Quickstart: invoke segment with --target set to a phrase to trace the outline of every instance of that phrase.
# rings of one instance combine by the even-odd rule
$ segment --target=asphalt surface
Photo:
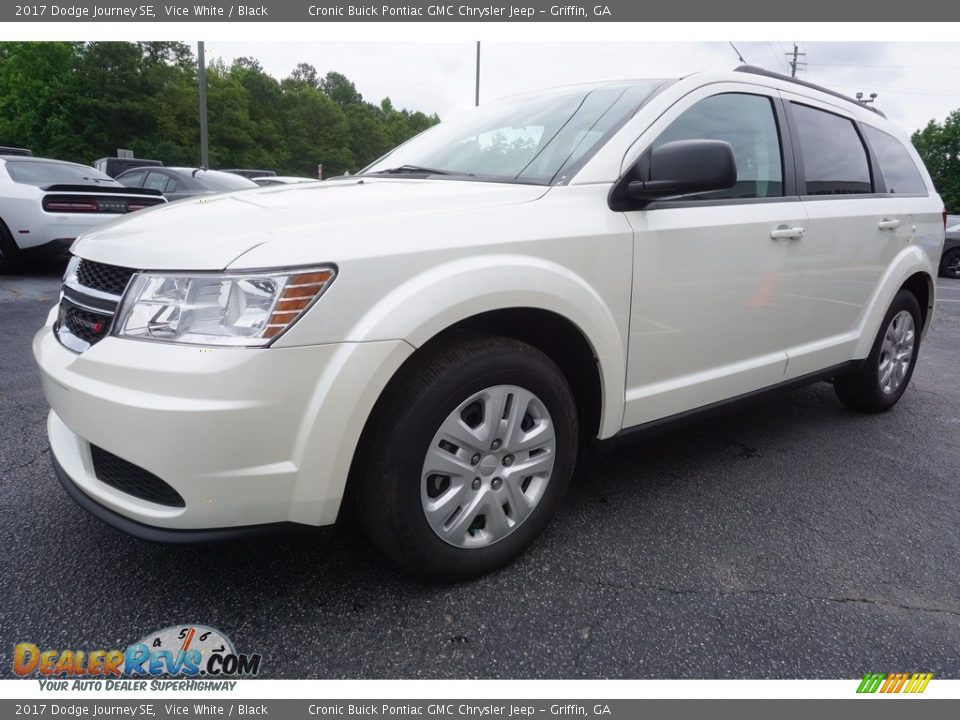
[[[153,630],[190,621],[218,627],[232,637],[239,651],[263,653],[262,676],[294,678],[571,678],[855,678],[868,672],[929,671],[940,677],[960,676],[960,281],[939,279],[941,303],[910,388],[898,407],[883,416],[862,416],[843,409],[825,382],[611,453],[576,481],[561,513],[540,541],[513,566],[479,581],[444,588],[422,584],[395,572],[351,527],[210,546],[170,547],[149,545],[106,527],[72,503],[51,472],[44,423],[47,410],[30,351],[30,340],[55,298],[58,267],[24,279],[0,278],[0,564],[4,592],[0,612],[0,676],[9,677],[14,643],[32,642],[46,648],[122,648]]]

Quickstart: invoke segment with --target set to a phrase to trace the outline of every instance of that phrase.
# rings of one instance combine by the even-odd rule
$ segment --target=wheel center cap
[[[499,460],[496,456],[491,454],[484,457],[479,464],[479,470],[480,474],[486,477],[494,473],[494,471],[498,468],[500,464]]]

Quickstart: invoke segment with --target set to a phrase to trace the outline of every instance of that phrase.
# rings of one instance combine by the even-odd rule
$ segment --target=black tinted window
[[[115,181],[92,167],[53,161],[7,161],[6,166],[7,172],[15,182],[39,186],[54,184],[93,184],[116,185]]]
[[[157,172],[149,172],[144,187],[162,192],[168,191],[168,183],[170,179],[166,174]]]
[[[852,121],[834,114],[798,104],[793,104],[793,112],[800,141],[801,153],[806,179],[806,195],[863,194],[873,192],[866,150]]]
[[[136,172],[126,173],[117,178],[118,182],[127,187],[135,188],[140,186],[144,177],[144,172]]]
[[[887,133],[870,126],[864,126],[865,135],[878,160],[885,187],[879,189],[889,193],[914,194],[927,194],[927,190],[920,174],[910,155],[898,139]]]
[[[779,134],[771,101],[767,96],[729,93],[710,97],[698,102],[682,113],[654,142],[654,148],[668,142],[679,140],[706,139],[727,141],[732,146],[737,168],[737,182],[733,188],[716,192],[700,194],[696,198],[755,198],[783,196],[783,175]]]

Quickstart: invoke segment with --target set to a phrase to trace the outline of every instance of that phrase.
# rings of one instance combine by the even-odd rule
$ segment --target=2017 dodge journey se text
[[[670,81],[632,81],[570,86],[490,103],[411,139],[353,177],[211,196],[147,210],[88,230],[74,245],[59,304],[33,342],[50,408],[48,431],[55,470],[71,497],[99,518],[139,537],[172,542],[232,537],[279,523],[332,524],[349,501],[374,544],[403,567],[424,577],[457,580],[502,567],[531,544],[557,511],[584,445],[655,427],[768,390],[831,378],[841,402],[861,412],[892,408],[908,386],[934,306],[934,282],[944,236],[943,205],[909,140],[876,111],[822,88],[745,67]]]

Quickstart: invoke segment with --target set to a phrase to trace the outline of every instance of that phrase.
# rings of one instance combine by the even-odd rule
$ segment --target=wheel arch
[[[913,274],[901,285],[901,289],[909,290],[917,299],[920,306],[921,316],[922,333],[925,334],[932,320],[935,291],[934,280],[930,274],[921,271]]]
[[[932,321],[935,296],[934,269],[925,253],[916,244],[903,249],[890,265],[879,282],[875,293],[864,312],[859,329],[859,340],[852,359],[862,359],[868,356],[887,310],[897,293],[902,289],[907,289],[914,293],[921,307],[922,317],[922,336],[926,334]]]
[[[575,390],[599,386],[600,400],[593,436],[610,437],[622,428],[626,363],[626,332],[630,282],[600,287],[566,267],[539,257],[509,254],[454,259],[408,279],[373,304],[347,331],[347,340],[353,342],[400,338],[418,350],[455,332],[474,330],[511,337],[538,347],[563,369]],[[585,358],[590,355],[590,382],[578,376],[589,366]],[[561,340],[571,343],[568,349]],[[564,357],[568,350],[573,357]]]
[[[462,319],[438,332],[419,348],[406,362],[413,363],[423,354],[442,344],[455,341],[457,337],[479,334],[501,335],[526,343],[538,349],[555,362],[567,379],[576,400],[582,441],[600,435],[604,404],[603,391],[603,377],[595,349],[582,329],[569,319],[556,312],[535,307],[512,307],[482,312]]]

